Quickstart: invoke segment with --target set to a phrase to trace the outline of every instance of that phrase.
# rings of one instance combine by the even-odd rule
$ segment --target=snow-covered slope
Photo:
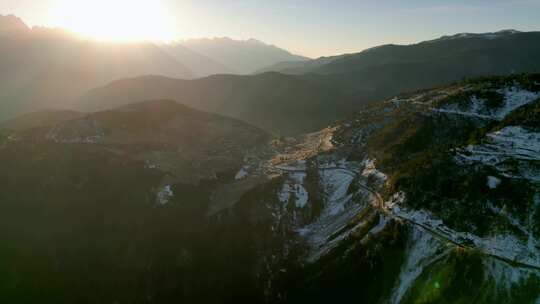
[[[504,119],[512,111],[533,101],[540,97],[539,92],[533,92],[523,89],[518,86],[509,86],[495,91],[496,94],[499,94],[502,99],[500,103],[493,105],[489,105],[491,99],[483,97],[479,97],[473,94],[471,96],[463,97],[463,100],[459,100],[459,103],[451,103],[443,107],[434,109],[434,111],[453,114],[476,117],[485,119],[500,120]]]
[[[289,226],[302,253],[301,263],[306,263],[305,271],[324,281],[333,278],[344,284],[343,274],[329,270],[333,267],[354,267],[353,256],[362,254],[374,270],[377,259],[368,255],[376,251],[380,256],[400,251],[399,262],[385,270],[393,283],[379,299],[381,303],[394,303],[475,301],[483,303],[527,303],[537,301],[540,290],[533,282],[540,282],[540,191],[539,187],[540,135],[534,126],[536,117],[529,115],[525,126],[514,114],[525,107],[536,107],[540,93],[537,83],[521,76],[480,80],[397,98],[357,113],[334,128],[331,140],[332,148],[315,156],[294,160],[276,167],[283,178],[280,190],[276,194],[279,202],[286,205],[274,219],[282,224],[282,219],[295,215]],[[385,241],[388,235],[398,236],[404,243],[398,250]],[[322,203],[317,201],[317,192],[313,190],[313,179],[322,195]],[[321,270],[311,273],[309,264]],[[469,280],[459,279],[468,272]],[[475,284],[487,287],[483,289],[474,288]],[[307,155],[300,152],[292,153],[287,155]]]
[[[470,145],[465,148],[457,155],[456,160],[465,165],[479,163],[492,167],[499,172],[502,176],[510,178],[520,178],[539,183],[540,181],[540,167],[538,163],[540,160],[540,133],[529,130],[520,126],[509,126],[495,132],[489,133],[481,144],[477,145]]]

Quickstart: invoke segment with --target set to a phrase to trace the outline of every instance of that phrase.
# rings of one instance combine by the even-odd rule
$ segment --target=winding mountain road
[[[435,238],[442,242],[451,244],[465,250],[469,250],[478,252],[486,256],[502,261],[514,267],[533,269],[540,271],[540,266],[513,260],[506,257],[487,252],[480,248],[459,242],[449,237],[422,223],[417,222],[411,219],[396,214],[390,209],[385,206],[385,202],[380,193],[364,184],[358,183],[357,185],[364,190],[372,194],[377,199],[377,204],[374,204],[382,213],[391,218],[406,222],[418,227]],[[360,172],[345,167],[335,166],[327,167],[318,168],[319,171],[341,170],[356,178],[360,176]],[[273,168],[278,171],[290,173],[307,173],[306,169],[295,168],[279,166],[274,166]]]

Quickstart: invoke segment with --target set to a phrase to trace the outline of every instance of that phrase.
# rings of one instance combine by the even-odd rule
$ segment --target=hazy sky
[[[409,1],[387,0],[371,1],[365,0],[183,0],[133,0],[122,2],[131,4],[116,5],[113,12],[119,25],[125,17],[138,22],[140,27],[130,24],[133,28],[141,28],[146,23],[153,23],[156,16],[144,20],[139,16],[130,16],[130,6],[139,1],[147,6],[160,2],[167,15],[159,19],[167,19],[167,24],[173,36],[179,39],[199,37],[219,37],[226,36],[239,39],[256,38],[288,49],[294,52],[312,57],[358,51],[374,46],[387,43],[409,43],[438,37],[442,35],[463,32],[485,32],[511,28],[526,31],[540,30],[540,0],[456,0],[452,1],[424,0]],[[51,10],[67,0],[0,0],[0,14],[16,14],[32,25],[66,26],[53,17]],[[86,16],[88,21],[99,23],[102,19],[98,11],[107,11],[107,1],[101,1],[101,7],[90,10],[90,14],[96,16]],[[99,6],[100,1],[84,0],[68,0],[72,3],[94,3]],[[82,11],[72,14],[77,18],[82,18]],[[108,4],[115,2],[122,0],[108,0]]]

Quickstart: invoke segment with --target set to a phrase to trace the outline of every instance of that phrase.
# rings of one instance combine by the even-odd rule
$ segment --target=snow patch
[[[465,116],[473,117],[482,119],[493,120],[494,118],[490,116],[486,115],[483,115],[472,112],[466,112],[457,110],[445,109],[439,109],[433,108],[432,111],[441,113],[454,114],[458,115]]]
[[[403,266],[398,281],[398,285],[394,288],[390,302],[391,303],[400,303],[403,297],[413,284],[416,279],[420,276],[426,267],[430,266],[433,262],[438,260],[449,253],[449,250],[443,250],[442,244],[436,239],[429,234],[415,227],[412,227],[409,238],[405,254],[406,254],[406,259]]]
[[[540,93],[521,89],[521,88],[514,86],[515,87],[506,88],[498,91],[498,93],[504,94],[505,98],[505,104],[496,114],[498,119],[501,120],[514,110],[535,100],[540,97]]]
[[[244,166],[237,172],[235,176],[235,180],[240,180],[245,179],[248,175],[249,174],[247,170],[249,168],[246,166]]]
[[[392,210],[393,208],[398,206],[404,203],[406,199],[406,195],[405,193],[400,191],[400,192],[395,193],[391,196],[389,200],[384,203],[384,207],[387,209]]]
[[[444,250],[445,239],[456,243],[474,247],[489,255],[483,260],[487,269],[487,275],[494,279],[497,285],[502,285],[504,291],[509,292],[511,287],[530,275],[539,272],[528,268],[516,267],[507,262],[511,261],[526,264],[536,267],[540,267],[540,257],[538,243],[530,234],[527,244],[511,235],[496,235],[484,238],[468,233],[455,231],[444,225],[443,221],[435,217],[429,212],[421,210],[408,210],[399,205],[405,200],[401,193],[394,196],[386,205],[392,207],[391,212],[395,215],[414,223],[406,252],[406,259],[399,278],[399,284],[394,288],[390,303],[399,303],[418,277],[422,274],[425,268],[449,253],[451,249]],[[444,242],[439,241],[440,237]]]
[[[501,180],[493,176],[488,176],[487,179],[487,186],[491,189],[495,189],[500,185],[501,181]]]
[[[540,244],[531,233],[525,230],[528,235],[527,243],[512,235],[506,234],[500,234],[482,238],[471,233],[467,232],[458,232],[444,225],[443,221],[439,219],[429,212],[424,210],[413,210],[399,205],[399,198],[396,203],[391,201],[385,204],[388,208],[389,212],[393,215],[406,220],[419,226],[428,231],[454,243],[477,248],[486,253],[493,256],[511,261],[529,265],[536,267],[540,267]],[[514,224],[519,228],[525,229],[516,221]]]
[[[464,109],[463,106],[457,103],[448,105],[441,108],[435,108],[431,111],[474,117],[491,120],[502,120],[510,113],[516,109],[533,101],[540,97],[540,93],[528,91],[515,86],[497,90],[497,93],[502,94],[504,98],[501,106],[497,108],[493,108],[486,105],[486,100],[473,96],[470,99]]]
[[[497,287],[498,291],[506,293],[506,296],[511,297],[511,292],[513,287],[522,283],[526,280],[532,276],[540,276],[540,272],[534,270],[523,268],[519,268],[513,267],[508,264],[492,258],[488,258],[483,260],[484,267],[486,270],[486,276],[494,281]]]
[[[322,216],[333,216],[345,210],[345,203],[349,200],[352,195],[348,195],[347,192],[355,176],[354,174],[345,169],[333,169],[331,170],[326,170],[320,171],[320,175],[323,189],[327,195],[327,203],[323,212]]]
[[[165,186],[161,188],[157,195],[157,203],[162,206],[168,204],[174,195],[172,188],[170,185],[165,185]]]
[[[297,172],[289,172],[280,192],[278,193],[278,197],[281,202],[285,204],[289,203],[290,199],[294,200],[294,203],[297,208],[303,208],[307,205],[309,197],[308,193],[304,186],[304,180],[307,174],[304,172],[299,171]]]
[[[345,159],[340,161],[328,163],[319,167],[320,184],[325,192],[325,200],[323,209],[318,219],[310,224],[303,227],[298,227],[296,230],[308,243],[310,250],[308,254],[307,260],[311,262],[316,261],[338,245],[342,241],[348,237],[361,226],[365,225],[364,220],[353,224],[355,218],[362,210],[369,207],[371,202],[376,199],[371,193],[361,190],[355,194],[347,192],[351,184],[355,180],[356,174],[352,169],[353,165],[349,164]],[[375,228],[380,229],[384,228],[385,222],[380,222]]]
[[[376,177],[374,178],[382,184],[389,178],[385,174],[376,169],[375,162],[377,162],[373,159],[369,159],[369,158],[363,162],[364,168],[362,175],[363,176],[367,178],[370,177]]]
[[[519,220],[513,217],[503,208],[502,209],[495,206],[490,202],[487,205],[488,209],[492,211],[495,214],[499,216],[503,217],[512,225],[520,230],[526,235],[532,236],[532,235],[527,229],[527,228],[522,225]]]
[[[389,218],[383,215],[380,215],[378,224],[369,231],[369,234],[372,235],[378,234],[380,232],[385,228],[389,221]]]
[[[529,180],[533,182],[540,182],[540,168],[537,164],[540,159],[540,133],[531,131],[519,126],[508,126],[496,132],[488,134],[485,140],[479,145],[471,145],[460,151],[456,157],[456,162],[467,165],[474,163],[479,163],[493,167],[503,174],[503,176],[510,178],[520,178]],[[516,164],[512,167],[505,163],[510,160],[517,160]]]
[[[159,167],[158,165],[151,162],[147,160],[146,162],[145,160],[145,168],[150,169],[158,169]]]
[[[350,204],[347,208],[332,216],[326,216],[322,217],[315,222],[298,230],[299,234],[307,240],[310,247],[310,251],[307,260],[313,262],[319,259],[331,250],[339,245],[339,243],[349,236],[360,226],[364,224],[362,221],[352,227],[346,228],[356,216],[360,212],[367,206],[359,204]]]
[[[473,38],[478,38],[482,39],[491,40],[506,36],[516,34],[521,32],[514,30],[501,30],[503,31],[484,33],[461,33],[449,36],[443,36],[440,38],[433,40],[425,42],[423,43],[431,43],[440,41],[445,40],[468,39]]]

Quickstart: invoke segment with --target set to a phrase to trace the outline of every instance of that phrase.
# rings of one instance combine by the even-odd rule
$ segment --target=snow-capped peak
[[[443,37],[427,42],[431,42],[447,40],[468,39],[472,38],[491,39],[501,38],[502,37],[517,34],[522,32],[512,29],[505,29],[507,30],[496,31],[498,32],[478,33],[459,33],[454,35],[446,36],[441,36]]]

